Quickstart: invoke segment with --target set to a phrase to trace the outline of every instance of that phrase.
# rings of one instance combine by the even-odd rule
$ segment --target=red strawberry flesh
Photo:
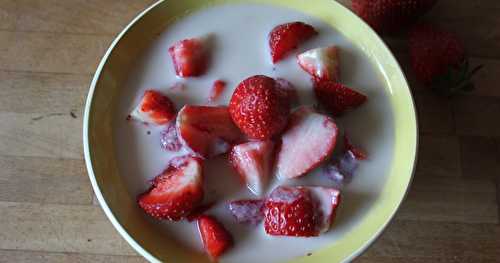
[[[335,46],[330,46],[328,47],[312,49],[298,55],[297,58],[298,63],[301,68],[308,73],[317,81],[329,81],[338,82],[340,78],[340,72],[339,61],[338,48]]]
[[[357,160],[366,160],[368,157],[365,151],[364,151],[358,147],[354,146],[351,142],[350,138],[348,137],[347,133],[344,133],[344,145],[345,151],[351,151]]]
[[[193,77],[202,75],[207,70],[209,59],[209,50],[207,42],[208,38],[193,38],[189,39],[185,39],[175,43],[168,50],[172,60],[176,73],[180,77]]]
[[[255,139],[263,140],[270,139],[274,136],[279,135],[285,127],[287,122],[290,109],[290,105],[287,99],[277,85],[275,80],[269,77],[260,75],[247,78],[238,85],[233,94],[229,106],[229,111],[234,122],[248,137]]]
[[[186,217],[187,221],[190,222],[196,220],[206,212],[212,208],[214,206],[215,202],[209,202],[211,203],[204,204],[197,207],[189,214]]]
[[[277,156],[276,175],[279,179],[289,179],[302,176],[311,170],[317,167],[325,160],[330,157],[335,147],[338,130],[334,121],[327,116],[317,113],[306,107],[301,107],[291,115],[289,126],[282,137],[281,147]]]
[[[279,236],[298,236],[305,237],[318,236],[319,234],[318,228],[316,227],[318,220],[313,200],[310,191],[304,188],[281,186],[272,191],[265,203],[265,212],[264,227],[267,234]]]
[[[329,230],[335,218],[337,208],[341,200],[340,193],[337,189],[324,187],[307,187],[311,193],[313,198],[316,202],[316,211],[318,220],[317,227],[320,233],[324,233]]]
[[[130,115],[130,117],[136,120],[141,121],[145,123],[149,123],[159,125],[163,125],[169,122],[175,118],[175,106],[171,100],[167,96],[163,95],[157,91],[153,90],[146,90],[139,104]]]
[[[315,94],[320,103],[335,116],[341,116],[345,111],[359,107],[367,101],[367,97],[361,93],[350,88],[342,84],[331,81],[322,81],[318,82],[315,82],[314,89]]]
[[[234,146],[230,154],[230,162],[240,175],[242,179],[246,184],[249,190],[254,194],[258,196],[262,195],[270,178],[273,160],[274,148],[274,143],[271,141],[254,141]]]
[[[203,244],[206,252],[210,256],[211,260],[217,262],[219,257],[229,249],[233,246],[233,239],[231,235],[217,219],[211,216],[203,215],[198,218],[198,227]]]
[[[265,214],[264,225],[266,232],[271,235],[286,236],[295,236],[306,237],[317,236],[329,230],[334,220],[337,208],[340,202],[340,192],[334,188],[320,187],[307,187],[299,186],[295,187],[287,186],[280,186],[273,191],[265,202]]]
[[[426,24],[419,24],[412,29],[409,40],[410,50],[410,56],[412,67],[415,72],[418,79],[423,83],[429,85],[437,77],[447,72],[450,67],[458,67],[465,57],[465,51],[463,46],[459,39],[453,34]]]
[[[204,158],[210,157],[225,153],[229,151],[232,145],[241,140],[242,136],[241,132],[233,123],[229,114],[227,107],[193,106],[187,105],[179,111],[176,123],[177,131],[180,140],[183,145],[194,153]]]
[[[300,44],[318,34],[318,32],[312,26],[302,22],[292,22],[290,23],[282,24],[277,26],[270,32],[269,37],[269,44],[273,63],[276,63],[284,58],[288,54],[293,50],[297,48]]]
[[[235,219],[238,223],[247,224],[257,225],[264,217],[264,210],[263,208],[264,204],[264,200],[239,200],[237,201],[233,201],[229,203],[228,208]]]
[[[375,30],[380,33],[397,33],[413,23],[420,17],[430,10],[437,2],[437,0],[352,0],[352,10],[363,19]]]
[[[202,167],[200,161],[194,158],[186,158],[184,162],[178,166],[170,166],[160,175],[154,179],[152,187],[146,192],[140,195],[138,199],[139,206],[149,215],[158,219],[165,219],[177,221],[189,214],[203,199],[202,174]]]
[[[226,82],[221,80],[216,80],[213,84],[212,88],[210,91],[209,97],[208,100],[209,103],[213,103],[219,98],[226,88]]]

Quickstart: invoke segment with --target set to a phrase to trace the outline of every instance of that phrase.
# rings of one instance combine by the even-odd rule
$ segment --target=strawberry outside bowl
[[[366,108],[352,114],[352,120],[338,120],[343,124],[357,131],[354,137],[365,138],[360,141],[371,141],[367,147],[371,156],[357,181],[349,186],[335,223],[328,236],[321,238],[310,252],[291,257],[279,257],[280,253],[287,253],[287,242],[273,248],[276,254],[272,260],[266,261],[267,254],[274,252],[248,252],[249,248],[239,247],[235,255],[221,258],[221,262],[344,262],[354,259],[369,247],[391,221],[404,198],[411,181],[416,160],[417,144],[417,128],[415,108],[407,82],[399,65],[387,47],[372,29],[346,8],[333,0],[216,0],[206,1],[190,0],[180,1],[171,0],[157,2],[138,15],[116,38],[104,56],[94,76],[86,102],[83,133],[84,151],[87,169],[95,194],[106,215],[118,232],[138,253],[151,262],[211,262],[200,250],[196,250],[182,242],[144,214],[137,204],[137,190],[144,188],[131,171],[127,171],[125,163],[141,162],[135,159],[136,153],[129,155],[123,153],[125,148],[117,148],[117,144],[128,141],[127,135],[117,139],[117,132],[125,126],[117,125],[117,116],[123,117],[123,100],[134,100],[131,90],[135,82],[130,80],[133,71],[144,65],[141,59],[145,50],[152,50],[151,46],[163,32],[175,29],[173,25],[185,18],[208,9],[243,4],[267,6],[299,12],[324,25],[335,29],[363,58],[356,61],[343,61],[351,64],[346,72],[351,74],[357,67],[361,72],[365,64],[374,71],[368,76],[360,72],[356,78],[366,79],[365,83],[371,83],[369,77],[377,78],[375,87],[365,90],[371,100]],[[293,245],[313,243],[315,239],[302,239]],[[238,259],[237,253],[248,255],[245,259]],[[254,260],[248,258],[252,253],[256,255]],[[169,59],[165,50],[164,59]]]

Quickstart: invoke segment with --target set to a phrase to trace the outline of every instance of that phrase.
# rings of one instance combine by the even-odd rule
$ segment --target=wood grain
[[[487,223],[496,224],[498,220],[496,193],[496,188],[493,180],[464,179],[460,178],[454,179],[452,183],[448,178],[435,178],[427,176],[418,172],[415,176],[415,180],[405,201],[402,205],[396,217],[398,219],[443,222],[480,223]]]
[[[77,74],[59,74],[27,72],[0,71],[0,112],[23,113],[37,113],[41,114],[68,113],[73,112],[77,118],[81,119],[84,102],[88,91],[91,75]]]
[[[61,159],[34,157],[24,157],[0,156],[0,166],[2,169],[0,180],[0,201],[23,202],[47,204],[70,204],[87,205],[91,203],[93,194],[91,188],[86,172],[83,160],[71,159]]]
[[[31,157],[68,158],[81,159],[83,154],[82,143],[82,120],[73,118],[70,112],[61,112],[45,114],[35,113],[28,114],[20,113],[0,112],[0,121],[3,125],[0,126],[0,155]]]
[[[477,96],[462,96],[454,99],[453,101],[454,113],[456,125],[456,132],[461,135],[487,136],[492,137],[500,135],[500,122],[491,119],[500,112],[500,98]]]
[[[500,228],[498,225],[485,224],[471,224],[435,222],[417,221],[400,221],[398,220],[391,224],[382,237],[377,241],[377,245],[369,249],[362,257],[368,259],[380,257],[389,258],[401,258],[403,263],[408,258],[423,260],[429,260],[426,262],[434,262],[434,258],[449,259],[455,260],[455,262],[496,262],[500,255],[500,250],[498,247],[498,239]]]
[[[434,176],[453,177],[457,178],[461,176],[460,155],[460,149],[459,138],[456,136],[432,135],[423,135],[421,134],[419,138],[419,156],[417,168],[416,170],[427,176]]]
[[[92,191],[85,170],[82,154],[81,138],[83,106],[91,77],[100,59],[110,42],[134,16],[156,0],[0,0],[0,262],[144,262],[117,233],[103,214]],[[410,66],[405,37],[386,37],[385,39],[397,57],[410,83],[419,114],[420,138],[419,161],[412,187],[395,220],[369,250],[356,261],[365,262],[500,262],[500,122],[497,117],[500,110],[500,91],[498,87],[500,72],[500,2],[494,0],[474,1],[441,0],[436,7],[425,19],[459,35],[463,41],[474,65],[484,64],[485,68],[475,76],[476,89],[472,94],[451,99],[439,98],[416,81]],[[339,0],[341,4],[350,7],[350,0]]]
[[[67,253],[42,252],[38,251],[9,250],[0,250],[0,263],[16,262],[19,263],[62,263],[66,262],[81,263],[137,263],[147,262],[142,257],[134,256],[117,256],[103,255],[89,254]]]
[[[65,252],[117,255],[136,255],[131,247],[124,241],[110,224],[99,207],[84,205],[63,205],[30,203],[0,202],[0,224],[3,228],[0,232],[0,249]]]
[[[480,179],[481,178],[487,179],[489,178],[493,180],[500,175],[500,149],[495,138],[471,136],[460,136],[460,142],[461,154],[462,172],[464,177]]]
[[[37,32],[48,32],[76,34],[93,34],[114,35],[121,31],[128,22],[146,6],[155,2],[154,0],[145,1],[135,0],[108,1],[92,0],[74,0],[70,1],[50,0],[15,0],[16,12],[21,15],[16,18],[16,31]]]
[[[0,66],[0,70],[39,72],[70,73],[87,74],[92,74],[95,70],[100,58],[113,38],[109,36],[67,34],[36,32],[20,32],[0,31]]]

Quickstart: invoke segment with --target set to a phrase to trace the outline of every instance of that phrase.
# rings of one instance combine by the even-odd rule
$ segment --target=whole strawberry
[[[269,139],[276,135],[280,134],[285,127],[287,123],[290,110],[290,104],[287,98],[283,94],[275,80],[269,77],[261,75],[257,75],[248,78],[241,82],[235,90],[232,96],[229,106],[229,112],[234,123],[250,138],[264,140]]]
[[[419,24],[413,28],[410,33],[409,42],[410,58],[412,67],[416,75],[417,79],[427,86],[431,87],[439,93],[443,95],[449,96],[461,91],[471,91],[474,87],[471,78],[482,66],[471,69],[466,56],[464,48],[461,42],[454,34],[437,28],[427,24]]]
[[[352,0],[352,7],[353,11],[369,24],[374,30],[380,33],[393,33],[398,32],[412,24],[420,17],[426,13],[436,4],[437,0]]]

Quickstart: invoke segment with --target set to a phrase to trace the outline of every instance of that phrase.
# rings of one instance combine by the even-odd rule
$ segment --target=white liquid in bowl
[[[158,89],[173,99],[179,109],[185,104],[205,104],[214,80],[221,79],[228,83],[228,87],[219,100],[220,105],[227,105],[233,90],[240,81],[250,76],[258,74],[284,78],[290,81],[298,88],[302,104],[316,104],[309,76],[297,66],[295,55],[311,48],[336,44],[340,49],[341,79],[343,83],[365,93],[370,98],[367,104],[337,120],[339,127],[348,131],[353,142],[369,152],[369,160],[362,163],[352,183],[343,189],[343,200],[333,227],[328,233],[316,238],[273,237],[266,235],[262,225],[256,227],[237,224],[226,209],[226,201],[244,198],[256,198],[238,180],[238,176],[229,165],[225,155],[205,162],[205,200],[218,200],[216,205],[208,213],[214,215],[225,225],[235,238],[235,247],[221,258],[221,262],[253,263],[258,262],[279,262],[305,255],[330,244],[356,226],[374,205],[384,184],[393,155],[394,129],[389,99],[380,73],[360,49],[328,25],[310,16],[288,9],[264,5],[241,4],[212,7],[192,14],[168,27],[149,48],[145,50],[121,95],[114,125],[116,152],[121,176],[125,179],[131,195],[136,196],[148,189],[150,180],[160,173],[173,155],[160,148],[160,127],[145,126],[139,123],[125,121],[126,117],[137,104],[146,89]],[[175,42],[182,39],[204,35],[209,33],[215,34],[215,44],[212,63],[208,72],[200,78],[180,79],[176,77],[167,49]],[[319,31],[319,35],[302,45],[286,59],[274,66],[271,62],[268,47],[268,34],[276,25],[292,21],[302,21],[312,25]],[[159,228],[168,233],[182,243],[196,250],[203,250],[195,223],[181,222],[158,222]],[[304,178],[286,182],[295,185],[334,185],[314,172]],[[173,92],[168,88],[179,82],[184,82],[187,88],[184,92]],[[281,182],[274,179],[268,193]]]

